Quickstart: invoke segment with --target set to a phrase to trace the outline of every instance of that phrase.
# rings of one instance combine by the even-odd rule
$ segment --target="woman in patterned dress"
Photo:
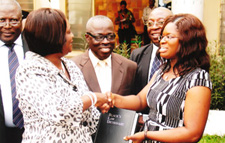
[[[149,142],[196,142],[201,139],[204,130],[208,115],[210,104],[212,85],[209,75],[209,71],[210,63],[208,54],[206,52],[207,40],[204,26],[198,18],[190,14],[177,14],[169,17],[165,22],[162,31],[162,35],[160,41],[159,53],[163,60],[163,64],[160,68],[154,75],[150,82],[135,96],[132,95],[123,97],[119,95],[113,94],[111,96],[115,107],[129,109],[138,111],[143,109],[148,105],[150,108],[148,118],[145,123],[144,131],[125,137],[125,140],[131,140],[135,143],[140,143],[145,140]]]
[[[17,90],[17,97],[19,101],[19,106],[23,114],[25,131],[23,135],[22,143],[92,143],[91,135],[96,131],[96,127],[98,122],[100,113],[96,108],[108,102],[107,96],[97,93],[93,93],[89,91],[82,74],[78,67],[71,61],[63,57],[72,50],[73,35],[70,29],[70,26],[64,14],[59,10],[47,8],[43,8],[30,13],[27,18],[24,30],[24,35],[27,41],[30,50],[26,54],[25,62],[18,67],[16,78]]]

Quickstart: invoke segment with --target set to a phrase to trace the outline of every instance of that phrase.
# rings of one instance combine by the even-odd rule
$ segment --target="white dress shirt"
[[[0,59],[1,63],[0,78],[0,82],[2,95],[2,99],[4,110],[5,122],[6,126],[11,127],[15,127],[15,125],[13,123],[13,108],[12,101],[11,86],[9,70],[8,61],[8,54],[9,48],[5,46],[5,43],[1,41],[0,42]],[[17,55],[19,63],[21,63],[22,62],[24,58],[24,54],[22,41],[21,34],[15,42],[14,42],[15,44],[14,49]]]
[[[103,60],[100,60],[93,54],[91,50],[89,50],[89,56],[91,60],[93,66],[95,70],[95,71],[98,81],[102,94],[103,93],[110,91],[111,91],[112,74],[111,63],[111,54],[107,59]],[[105,66],[102,67],[99,63],[99,62],[104,63],[105,63]]]

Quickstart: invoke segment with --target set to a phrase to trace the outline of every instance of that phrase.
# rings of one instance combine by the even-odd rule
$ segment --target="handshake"
[[[97,107],[101,110],[102,113],[106,113],[110,110],[109,109],[114,107],[115,102],[114,97],[116,95],[110,92],[102,93],[96,93],[95,91],[96,98],[97,96],[97,101],[95,105]]]

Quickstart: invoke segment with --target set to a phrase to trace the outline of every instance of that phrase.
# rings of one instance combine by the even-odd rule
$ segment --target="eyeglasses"
[[[159,26],[162,27],[164,23],[164,20],[154,21],[149,20],[147,24],[145,24],[149,27],[153,27],[155,23],[158,27]]]
[[[105,38],[109,41],[111,41],[115,40],[116,35],[114,34],[101,35],[97,35],[97,36],[90,34],[92,33],[87,32],[86,34],[87,34],[94,38],[95,40],[99,42],[104,40]]]
[[[163,36],[159,36],[158,40],[159,39],[160,42],[163,38],[166,42],[167,41],[171,41],[169,40],[176,38],[179,38],[171,35],[165,35]],[[164,38],[165,38],[166,39],[164,39]]]
[[[13,26],[17,26],[21,21],[21,19],[9,19],[9,20],[2,18],[0,18],[0,26],[2,27],[7,25],[8,22],[9,24],[9,25]]]

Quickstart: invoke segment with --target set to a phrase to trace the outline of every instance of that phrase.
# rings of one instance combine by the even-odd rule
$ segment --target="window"
[[[85,49],[87,45],[86,42],[84,35],[86,30],[86,23],[91,16],[93,15],[92,8],[92,3],[95,1],[93,0],[68,0],[67,6],[67,10],[69,22],[71,26],[71,29],[74,35],[74,39],[73,40],[74,44],[73,45],[73,50],[77,51],[84,50],[84,47]]]

